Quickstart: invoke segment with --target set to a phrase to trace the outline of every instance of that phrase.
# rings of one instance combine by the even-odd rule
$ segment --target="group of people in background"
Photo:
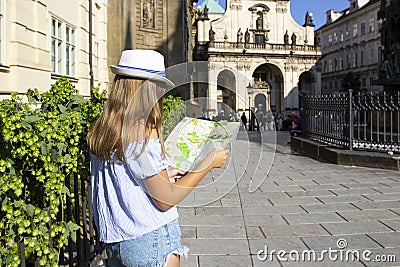
[[[289,115],[278,113],[273,113],[270,111],[265,112],[261,109],[255,109],[255,112],[251,112],[251,117],[249,120],[248,115],[245,111],[241,112],[234,113],[233,111],[229,113],[222,110],[219,111],[218,115],[211,116],[206,114],[203,115],[203,118],[215,121],[241,121],[245,130],[254,131],[290,131],[290,135],[301,135],[303,132],[303,117],[293,112]]]

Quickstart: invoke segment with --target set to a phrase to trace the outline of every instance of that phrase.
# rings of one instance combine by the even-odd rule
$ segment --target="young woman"
[[[214,151],[207,155],[204,160],[189,173],[180,177],[178,170],[170,169],[164,157],[164,148],[161,134],[162,124],[162,113],[161,96],[164,91],[160,85],[173,86],[172,82],[165,78],[164,57],[157,52],[150,50],[128,50],[123,52],[118,66],[111,66],[111,70],[116,75],[102,114],[90,129],[87,138],[91,153],[91,167],[92,199],[94,215],[101,241],[105,243],[108,257],[108,266],[180,266],[180,256],[186,256],[188,249],[180,243],[181,233],[177,218],[178,214],[175,205],[187,196],[191,191],[212,168],[222,167],[225,163],[228,154],[227,150]],[[170,184],[170,179],[178,181]]]

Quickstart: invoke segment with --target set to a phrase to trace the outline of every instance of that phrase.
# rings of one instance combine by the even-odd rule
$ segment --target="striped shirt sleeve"
[[[155,175],[168,168],[168,163],[162,156],[161,145],[158,139],[150,139],[145,149],[139,156],[135,157],[131,156],[126,159],[126,163],[129,170],[133,177],[140,180],[151,177]],[[141,151],[143,145],[133,146],[136,151]]]

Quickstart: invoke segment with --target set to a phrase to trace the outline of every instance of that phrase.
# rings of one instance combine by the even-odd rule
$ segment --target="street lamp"
[[[249,99],[249,120],[248,118],[249,124],[249,132],[251,129],[250,130],[251,122],[251,96],[253,92],[253,87],[249,81],[249,85],[245,88],[247,88],[247,91]]]

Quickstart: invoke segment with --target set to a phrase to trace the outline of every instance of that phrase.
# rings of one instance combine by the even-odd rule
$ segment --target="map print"
[[[236,139],[240,124],[240,122],[218,122],[187,117],[186,117],[180,121],[167,138],[164,143],[166,152],[166,157],[171,167],[177,168],[185,172],[189,171],[196,165],[196,161],[201,159],[214,149],[220,150],[229,148],[232,141]]]

